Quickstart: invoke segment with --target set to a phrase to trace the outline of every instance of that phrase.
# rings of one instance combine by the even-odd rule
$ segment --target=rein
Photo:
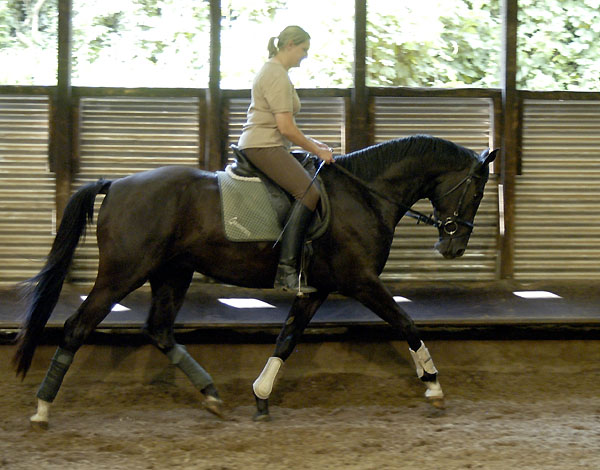
[[[435,200],[440,200],[455,191],[461,186],[466,183],[465,187],[459,200],[458,205],[452,216],[443,221],[438,219],[432,215],[426,215],[382,193],[374,188],[342,166],[334,164],[333,167],[375,195],[401,208],[406,211],[406,215],[417,220],[417,224],[422,223],[439,229],[442,228],[446,234],[452,236],[458,229],[458,225],[461,224],[473,229],[474,224],[458,218],[468,187],[472,181],[476,176],[474,173],[478,162],[475,162],[470,170],[468,175],[453,187]]]

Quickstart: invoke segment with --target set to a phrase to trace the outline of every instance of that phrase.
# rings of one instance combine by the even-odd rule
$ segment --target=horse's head
[[[438,225],[439,239],[434,247],[446,258],[451,259],[462,256],[466,249],[473,227],[473,221],[483,196],[484,188],[489,176],[489,170],[488,166],[496,157],[498,149],[491,151],[485,149],[470,167],[461,171],[445,173],[438,181],[430,198],[434,208],[434,217]]]

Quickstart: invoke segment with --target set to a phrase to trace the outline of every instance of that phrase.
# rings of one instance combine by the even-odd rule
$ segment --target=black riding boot
[[[293,205],[281,239],[281,249],[280,258],[274,285],[275,288],[280,288],[286,291],[300,291],[304,293],[308,293],[317,291],[314,287],[306,286],[299,287],[299,280],[298,267],[302,248],[307,230],[313,214],[313,212],[300,202],[296,201]]]

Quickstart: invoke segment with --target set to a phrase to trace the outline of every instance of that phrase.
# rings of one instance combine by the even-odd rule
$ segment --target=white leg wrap
[[[37,413],[30,418],[30,421],[34,423],[47,423],[49,420],[49,412],[51,403],[45,401],[38,398],[38,404]]]
[[[416,352],[409,348],[409,350],[415,363],[417,376],[422,379],[424,372],[431,374],[437,374],[437,370],[435,366],[428,350],[421,340],[421,346]]]
[[[253,389],[256,396],[261,399],[268,399],[271,393],[274,381],[280,368],[283,363],[283,360],[277,357],[270,357],[267,362],[262,372],[253,384]]]

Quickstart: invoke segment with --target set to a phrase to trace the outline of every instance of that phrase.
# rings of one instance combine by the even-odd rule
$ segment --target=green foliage
[[[205,0],[74,0],[73,33],[73,84],[93,86],[176,86],[205,87],[208,81],[209,47],[209,3]],[[502,27],[499,0],[368,0],[367,51],[367,84],[373,86],[456,87],[499,87]],[[520,0],[518,36],[518,87],[535,90],[600,90],[600,0]],[[55,85],[58,0],[0,0],[0,84]],[[291,17],[296,23],[305,25],[314,39],[308,60],[292,74],[299,86],[352,87],[352,8],[355,0],[316,3],[302,0],[304,17]],[[284,0],[222,0],[223,46],[222,50],[223,82],[238,87],[247,87],[266,50],[266,38],[278,32],[265,28],[276,22],[282,12],[291,12],[296,2]]]
[[[368,70],[367,84],[374,86],[453,87],[475,86],[480,87],[495,87],[499,86],[500,36],[499,0],[479,1],[455,0],[424,0],[416,4],[412,2],[397,2],[395,11],[391,15],[389,2],[369,2],[367,30]]]
[[[547,0],[542,3],[535,0],[520,0],[518,39],[518,84],[520,88],[536,90],[581,90],[600,91],[600,47],[598,39],[600,38],[600,0]]]
[[[0,48],[44,47],[53,46],[56,40],[56,31],[58,18],[57,11],[57,0],[8,0],[0,3]]]
[[[73,23],[73,83],[77,85],[96,86],[129,86],[206,87],[208,82],[209,46],[209,30],[210,26],[208,2],[200,2],[196,0],[140,0],[120,1],[116,0],[99,2],[92,0],[75,0]]]
[[[231,27],[237,20],[244,19],[258,23],[264,24],[266,20],[272,20],[275,16],[278,10],[285,8],[287,2],[284,0],[248,0],[241,2],[223,0],[222,5],[223,24],[224,22],[226,27]]]
[[[57,0],[9,0],[0,2],[0,84],[27,84],[34,83],[42,85],[53,85],[56,81],[57,30],[58,14]]]

